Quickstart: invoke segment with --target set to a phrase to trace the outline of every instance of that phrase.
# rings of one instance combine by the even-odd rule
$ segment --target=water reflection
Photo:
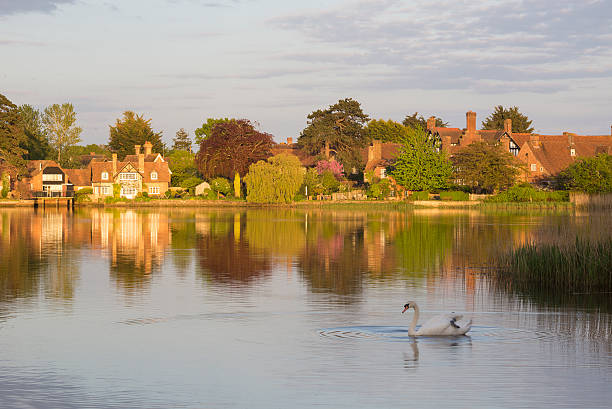
[[[72,212],[62,209],[33,212],[28,209],[3,210],[0,215],[0,297],[31,297],[43,292],[46,296],[71,299],[80,276],[80,252],[90,251],[108,261],[110,279],[129,295],[148,288],[154,275],[160,271],[169,256],[177,274],[184,277],[194,271],[203,281],[224,285],[240,284],[248,287],[251,283],[267,279],[275,269],[285,270],[288,275],[296,273],[312,293],[327,293],[339,296],[342,302],[357,302],[367,283],[404,278],[415,284],[422,280],[431,288],[463,286],[469,304],[478,287],[487,286],[486,273],[489,262],[512,247],[529,242],[549,242],[574,239],[576,235],[602,237],[612,229],[610,216],[594,213],[487,213],[474,210],[441,211],[437,210],[396,211],[306,210],[271,209],[267,210],[112,210],[91,208]]]

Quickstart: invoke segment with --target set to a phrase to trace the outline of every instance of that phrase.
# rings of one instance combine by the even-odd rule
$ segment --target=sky
[[[516,106],[532,120],[536,132],[544,134],[575,133],[609,135],[612,122],[612,0],[491,0],[487,1],[437,0],[311,0],[307,1],[271,0],[0,0],[0,92],[17,105],[28,104],[40,109],[54,103],[72,102],[76,110],[84,144],[108,142],[109,128],[127,109],[152,119],[152,126],[169,144],[180,127],[192,134],[208,117],[236,117],[258,122],[260,130],[271,133],[278,142],[299,136],[309,113],[348,97],[358,100],[369,117],[401,121],[407,114],[437,115],[454,127],[465,128],[465,111],[476,111],[479,125],[497,105]]]

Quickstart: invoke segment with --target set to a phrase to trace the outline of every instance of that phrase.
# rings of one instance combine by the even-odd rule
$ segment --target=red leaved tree
[[[266,159],[272,155],[271,149],[273,145],[272,135],[257,131],[249,120],[242,119],[233,121],[216,124],[212,129],[210,137],[201,142],[199,151],[196,157],[196,163],[201,174],[208,179],[218,176],[223,176],[230,179],[237,173],[244,176],[251,164]]]

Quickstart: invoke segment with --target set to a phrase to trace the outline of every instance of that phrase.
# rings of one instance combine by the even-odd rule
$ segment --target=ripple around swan
[[[481,326],[473,326],[470,332],[465,336],[439,337],[418,337],[419,340],[438,340],[442,338],[446,339],[461,340],[467,340],[475,342],[516,343],[530,341],[546,342],[547,341],[558,341],[563,335],[556,333],[513,328],[508,328]],[[349,327],[342,327],[330,328],[319,330],[320,335],[327,338],[354,339],[369,339],[395,341],[404,341],[414,339],[407,334],[408,327],[394,326],[353,326]]]

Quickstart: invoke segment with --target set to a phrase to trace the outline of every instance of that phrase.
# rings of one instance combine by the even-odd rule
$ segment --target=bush
[[[9,191],[10,191],[9,178],[8,174],[2,174],[1,178],[2,180],[2,188],[0,194],[2,198],[7,198]]]
[[[217,195],[213,190],[209,189],[205,189],[203,192],[202,196],[204,199],[211,200],[215,200],[217,199]]]
[[[536,189],[532,186],[528,184],[521,184],[512,187],[509,189],[494,196],[484,199],[488,202],[569,202],[569,192],[565,191],[547,191]]]
[[[212,190],[221,194],[226,195],[230,193],[231,191],[231,187],[230,183],[227,179],[220,177],[216,177],[218,178],[215,178],[210,181],[210,185]]]
[[[89,195],[93,194],[93,189],[92,187],[88,187],[75,191],[74,194],[74,200],[78,203],[86,202],[90,202],[91,201],[91,197]]]
[[[332,171],[326,169],[321,176],[321,183],[323,187],[323,194],[329,194],[334,193],[338,191],[340,187],[340,182],[336,178]]]
[[[429,200],[429,192],[427,191],[416,191],[412,193],[411,198],[411,199],[416,201]]]
[[[190,190],[193,189],[201,183],[203,182],[200,178],[196,177],[190,177],[185,179],[180,183],[180,187],[184,189]]]
[[[465,192],[461,191],[444,191],[439,194],[441,200],[446,201],[468,201],[469,199],[469,194]]]
[[[371,198],[376,198],[374,199],[380,200],[385,198],[389,196],[391,191],[390,185],[390,181],[387,179],[382,179],[375,183],[371,183],[366,192],[366,195]]]

